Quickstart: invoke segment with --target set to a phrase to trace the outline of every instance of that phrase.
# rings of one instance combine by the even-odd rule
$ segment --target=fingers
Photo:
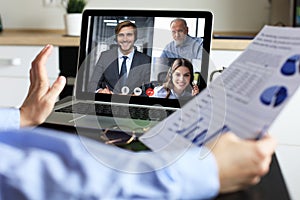
[[[254,176],[250,182],[249,180],[250,185],[254,185],[258,184],[261,180],[261,177],[259,176]]]
[[[221,185],[220,190],[222,192],[227,192],[236,191],[244,188],[250,185],[253,185],[259,183],[261,178],[267,173],[268,173],[273,154],[275,150],[276,146],[276,141],[270,136],[266,136],[259,140],[247,140],[239,138],[235,134],[231,133],[227,133],[220,136],[218,142],[211,143],[208,144],[212,150],[216,158],[218,164],[220,177],[220,181]]]
[[[45,64],[46,64],[47,60],[50,55],[52,51],[53,47],[52,45],[46,45],[36,57],[32,62],[31,73],[31,81],[33,82],[37,82],[46,81],[48,80],[47,75]]]
[[[112,94],[114,93],[107,88],[105,88],[100,90],[99,89],[98,93],[107,94]]]
[[[269,135],[267,135],[261,139],[257,141],[258,149],[262,150],[261,151],[261,153],[266,154],[273,154],[274,151],[277,145],[277,141],[272,137]]]
[[[47,91],[49,86],[47,74],[45,67],[46,62],[48,58],[52,51],[53,47],[52,45],[46,45],[39,53],[32,62],[31,64],[30,75],[30,85],[29,90],[27,96],[29,96],[37,91],[40,92],[46,92],[46,89]],[[40,90],[40,87],[43,86],[43,90]]]
[[[30,70],[30,86],[28,94],[21,107],[20,108],[20,127],[28,126],[32,126],[37,125],[43,122],[52,110],[55,103],[59,94],[63,89],[66,83],[65,77],[60,77],[53,83],[52,87],[50,87],[47,74],[46,67],[46,62],[52,51],[53,47],[52,45],[46,45],[41,51],[35,58],[32,62],[32,66]]]
[[[272,156],[275,150],[277,143],[274,138],[268,135],[263,138],[262,139],[257,141],[253,141],[254,145],[254,155],[253,153],[254,159],[252,175],[252,179],[251,184],[255,184],[259,182],[260,178],[269,172],[270,164],[272,160]]]
[[[269,171],[270,164],[272,160],[272,156],[275,150],[277,143],[273,137],[267,136],[256,142],[256,165],[257,163],[256,175],[263,176]]]
[[[44,65],[46,63],[46,59],[48,58],[45,58],[45,54],[47,57],[51,54],[53,47],[53,46],[49,44],[47,44],[40,52],[36,57],[33,62],[37,61],[38,60],[42,61]]]
[[[199,93],[199,89],[197,85],[194,85],[193,88],[193,92],[192,90],[193,94],[191,95],[195,95]]]
[[[255,175],[257,176],[252,176],[248,177],[240,183],[241,184],[237,186],[238,190],[246,188],[250,186],[258,184],[261,180],[261,176]]]
[[[55,102],[57,97],[58,97],[61,92],[63,89],[66,83],[66,78],[62,76],[61,76],[59,77],[58,77],[49,90],[46,96],[47,100],[48,98],[50,102]]]

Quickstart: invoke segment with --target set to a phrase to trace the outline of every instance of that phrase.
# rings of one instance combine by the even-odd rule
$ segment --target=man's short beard
[[[186,35],[182,40],[178,41],[179,40],[175,40],[176,47],[177,46],[179,46],[183,44],[186,39]]]
[[[175,41],[176,46],[179,46],[185,41],[181,40],[179,41]]]

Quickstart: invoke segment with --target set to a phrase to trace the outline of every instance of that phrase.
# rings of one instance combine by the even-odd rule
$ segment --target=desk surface
[[[41,45],[43,46],[47,44],[51,44],[55,46],[79,46],[80,38],[78,37],[66,36],[64,30],[57,30],[35,29],[4,29],[2,33],[0,33],[0,45]],[[241,50],[245,49],[252,40],[250,39],[212,39],[212,50]]]
[[[79,46],[80,41],[79,37],[66,36],[64,30],[56,30],[36,29],[4,29],[0,34],[0,45],[25,45],[30,46],[35,45],[39,46],[41,45],[43,46],[47,44],[51,44],[55,46]]]
[[[286,186],[278,161],[277,156],[274,154],[272,158],[272,162],[270,168],[270,170],[268,174],[262,178],[260,183],[254,186],[252,186],[244,190],[237,192],[226,194],[219,195],[215,200],[228,200],[226,199],[235,200],[254,200],[252,199],[258,200],[263,199],[261,200],[274,199],[287,200],[291,199]],[[76,133],[76,129],[72,127],[60,126],[49,124],[42,124],[41,126],[43,127],[65,131],[71,133]],[[89,137],[93,139],[93,135],[85,135]]]

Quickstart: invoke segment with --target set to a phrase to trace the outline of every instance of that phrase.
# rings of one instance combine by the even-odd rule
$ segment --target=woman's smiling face
[[[186,88],[189,84],[190,83],[191,75],[189,68],[188,68],[184,66],[180,66],[173,72],[172,77],[172,81],[174,86],[174,90],[177,94],[181,94]]]

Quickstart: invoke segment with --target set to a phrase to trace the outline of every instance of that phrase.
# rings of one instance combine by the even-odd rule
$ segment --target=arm
[[[37,125],[43,122],[52,110],[57,97],[62,90],[66,82],[64,77],[59,77],[54,83],[51,88],[50,87],[45,66],[48,57],[51,53],[53,47],[51,45],[47,45],[37,56],[33,62],[30,72],[30,87],[27,96],[20,109],[10,108],[6,108],[0,109],[0,129],[4,130],[5,129],[17,128],[27,126],[32,126]]]
[[[64,77],[58,77],[51,87],[50,87],[45,66],[46,62],[52,51],[53,46],[47,45],[36,57],[32,63],[32,66],[30,70],[30,87],[27,96],[20,109],[20,125],[21,127],[38,125],[43,122],[48,116],[52,110],[58,96],[65,86],[66,80]]]
[[[103,74],[104,72],[105,66],[103,62],[105,52],[102,52],[96,64],[92,73],[91,79],[89,80],[88,87],[89,92],[95,92],[97,93],[99,89],[101,89],[106,88],[104,87],[106,86],[102,87],[102,83],[104,80]],[[100,83],[100,88],[99,86]]]
[[[212,151],[204,147],[202,149],[192,146],[179,156],[169,162],[165,156],[172,156],[174,152],[165,152],[166,154],[146,152],[135,153],[127,151],[82,137],[40,129],[26,131],[11,131],[0,134],[1,163],[0,174],[3,178],[0,185],[1,195],[7,199],[12,199],[21,194],[29,199],[43,199],[46,195],[49,200],[53,197],[60,199],[68,197],[76,199],[99,198],[123,198],[127,199],[139,197],[146,197],[156,199],[205,199],[214,197],[219,192],[229,192],[236,191],[258,182],[260,177],[267,173],[271,157],[274,151],[275,145],[274,141],[270,136],[258,141],[250,141],[238,139],[234,134],[225,134],[219,137],[218,141],[209,146]]]
[[[172,47],[170,47],[172,42],[171,42],[167,44],[164,48],[160,56],[162,58],[171,58],[173,57],[169,55],[172,53],[171,48]]]
[[[203,43],[203,39],[200,37],[196,37],[194,38],[189,36],[191,40],[191,49],[192,57],[190,58],[196,59],[200,59],[200,60],[202,59]]]
[[[20,113],[19,109],[15,108],[1,108],[0,111],[0,130],[14,129],[18,129],[20,126]]]
[[[0,174],[3,178],[0,185],[3,196],[14,199],[15,195],[21,194],[31,199],[41,199],[47,194],[48,198],[54,197],[59,198],[67,197],[88,199],[92,197],[97,198],[117,198],[150,197],[156,199],[172,199],[191,198],[204,199],[211,198],[217,195],[220,181],[220,192],[230,192],[239,190],[249,185],[256,184],[261,176],[267,173],[271,157],[274,151],[275,144],[273,138],[267,137],[259,141],[250,141],[238,139],[235,135],[230,133],[222,135],[216,143],[210,145],[211,151],[205,147],[201,149],[193,146],[188,149],[180,156],[167,163],[162,154],[142,152],[134,153],[112,146],[101,143],[82,137],[80,139],[72,135],[41,129],[25,131],[12,131],[0,134],[0,144],[1,162]],[[30,177],[26,175],[29,169],[36,173],[30,173]],[[51,184],[51,192],[46,188]],[[28,186],[29,190],[22,187]]]
[[[160,57],[163,58],[168,58],[167,52],[166,49],[164,49],[161,54]]]
[[[0,188],[4,199],[15,199],[20,195],[32,199],[55,199],[119,199],[145,198],[160,199],[172,199],[211,198],[217,195],[219,185],[217,168],[215,160],[211,153],[203,159],[199,159],[200,148],[196,147],[191,148],[181,156],[175,159],[171,163],[166,161],[161,154],[145,152],[135,153],[123,150],[119,148],[101,143],[82,137],[41,129],[30,130],[11,131],[0,134],[0,147],[2,156],[0,158],[1,167],[0,172],[1,181]]]
[[[107,88],[111,91],[113,91],[115,84],[114,80],[110,80],[110,78],[115,79],[116,82],[118,79],[119,72],[118,71],[118,61],[117,50],[112,49],[107,51],[102,52],[94,68],[91,79],[90,78],[88,86],[89,92],[95,92],[99,90],[99,89],[103,89]],[[117,75],[117,77],[114,76]]]

